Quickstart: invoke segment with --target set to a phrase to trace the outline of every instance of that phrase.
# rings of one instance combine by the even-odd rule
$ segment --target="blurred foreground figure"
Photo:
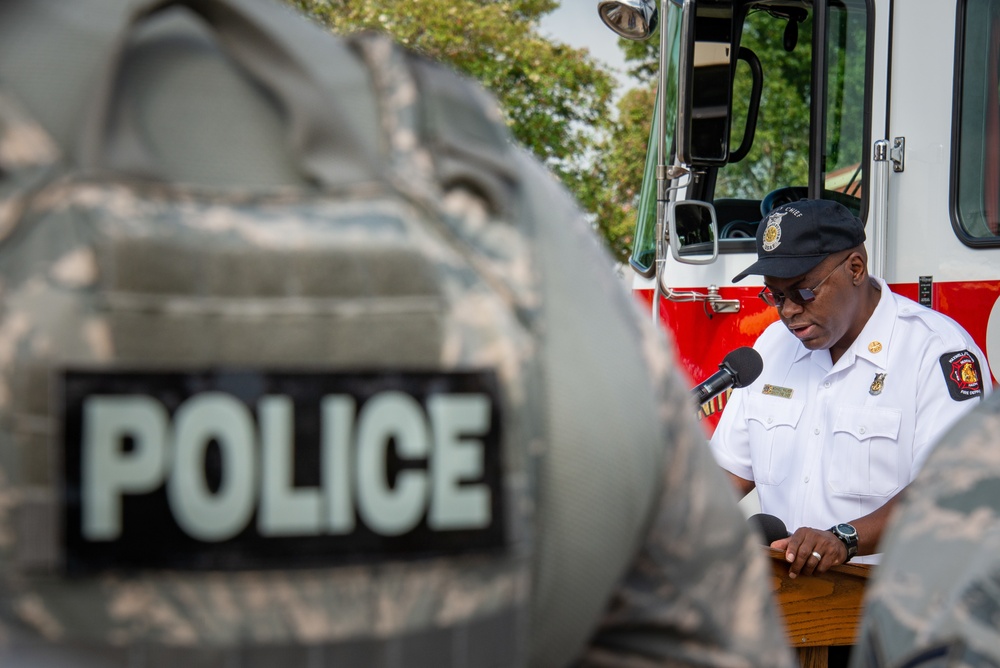
[[[852,666],[860,668],[917,667],[952,668],[1000,666],[1000,482],[1000,396],[996,392],[940,439],[891,521],[883,543],[885,556],[868,589],[859,643],[852,656]]]
[[[489,666],[635,665],[788,666],[792,662],[769,594],[769,571],[705,445],[662,338],[638,315],[573,201],[535,160],[513,145],[491,102],[477,86],[378,37],[337,39],[277,4],[232,0],[127,3],[116,0],[9,0],[0,5],[0,667]]]

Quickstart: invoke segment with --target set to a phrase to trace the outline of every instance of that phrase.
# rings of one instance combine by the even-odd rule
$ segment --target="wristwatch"
[[[851,524],[845,523],[840,523],[829,529],[846,547],[848,555],[844,563],[846,563],[857,554],[858,548],[858,534],[856,529]]]

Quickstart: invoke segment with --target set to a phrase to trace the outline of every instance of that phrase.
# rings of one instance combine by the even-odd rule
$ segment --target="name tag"
[[[449,373],[289,373],[241,371],[174,373],[69,371],[63,377],[64,538],[67,573],[78,574],[120,568],[235,569],[303,567],[501,548],[504,544],[500,401],[495,375],[488,371]]]
[[[777,396],[782,398],[789,399],[793,396],[793,389],[767,384],[765,384],[761,390],[762,394],[773,396]]]

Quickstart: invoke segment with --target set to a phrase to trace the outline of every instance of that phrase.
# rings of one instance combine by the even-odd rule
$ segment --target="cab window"
[[[759,219],[772,207],[807,196],[810,179],[811,106],[813,85],[815,15],[810,5],[760,2],[748,5],[741,33],[741,51],[760,62],[762,88],[753,143],[748,153],[718,170],[714,193],[722,240],[751,236]],[[819,186],[822,198],[838,200],[861,216],[867,172],[866,85],[869,68],[868,30],[870,13],[865,0],[833,0],[828,4],[824,40],[826,60],[824,73],[825,99],[821,174]],[[753,81],[747,59],[739,60],[734,83],[731,147],[738,146],[744,134]],[[760,205],[755,217],[747,219],[749,201]]]
[[[959,111],[955,115],[957,126],[954,164],[955,180],[955,206],[957,229],[961,238],[971,245],[996,245],[1000,236],[1000,94],[1000,0],[968,0],[960,6],[959,24],[962,28],[962,40],[959,49],[959,72],[955,85],[961,89],[956,96],[960,101]]]
[[[811,186],[825,199],[838,200],[864,219],[869,160],[869,113],[872,12],[869,0],[828,0],[823,40],[825,60],[822,82],[813,82],[815,17],[812,2],[788,2],[784,0],[755,0],[735,3],[734,14],[739,42],[733,84],[728,163],[722,166],[705,168],[688,189],[687,197],[713,202],[717,213],[721,253],[752,252],[756,228],[765,213],[779,204],[807,197]],[[655,179],[656,151],[651,139],[638,209],[638,219],[631,263],[642,275],[652,275],[655,253],[656,184]],[[812,90],[819,84],[825,92],[822,130],[812,128]],[[676,91],[667,90],[668,148],[672,148]],[[671,36],[673,66],[678,62],[678,35]],[[759,103],[751,110],[756,85],[760,89]],[[822,138],[822,150],[811,150],[814,139]],[[820,165],[811,164],[811,154],[822,155]],[[669,79],[676,83],[676,71]]]

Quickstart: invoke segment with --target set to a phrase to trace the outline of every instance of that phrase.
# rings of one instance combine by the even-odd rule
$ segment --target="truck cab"
[[[756,259],[755,238],[758,223],[775,206],[802,198],[832,199],[843,203],[865,222],[871,274],[884,278],[894,291],[951,316],[970,332],[996,368],[1000,342],[1000,0],[663,0],[659,16],[651,0],[600,0],[598,10],[606,24],[624,37],[645,38],[658,29],[660,66],[657,98],[630,260],[637,295],[675,340],[680,362],[694,384],[714,373],[727,352],[752,342],[778,315],[757,296],[763,287],[759,276],[734,284],[731,279]],[[701,407],[710,432],[727,400],[724,393]]]

